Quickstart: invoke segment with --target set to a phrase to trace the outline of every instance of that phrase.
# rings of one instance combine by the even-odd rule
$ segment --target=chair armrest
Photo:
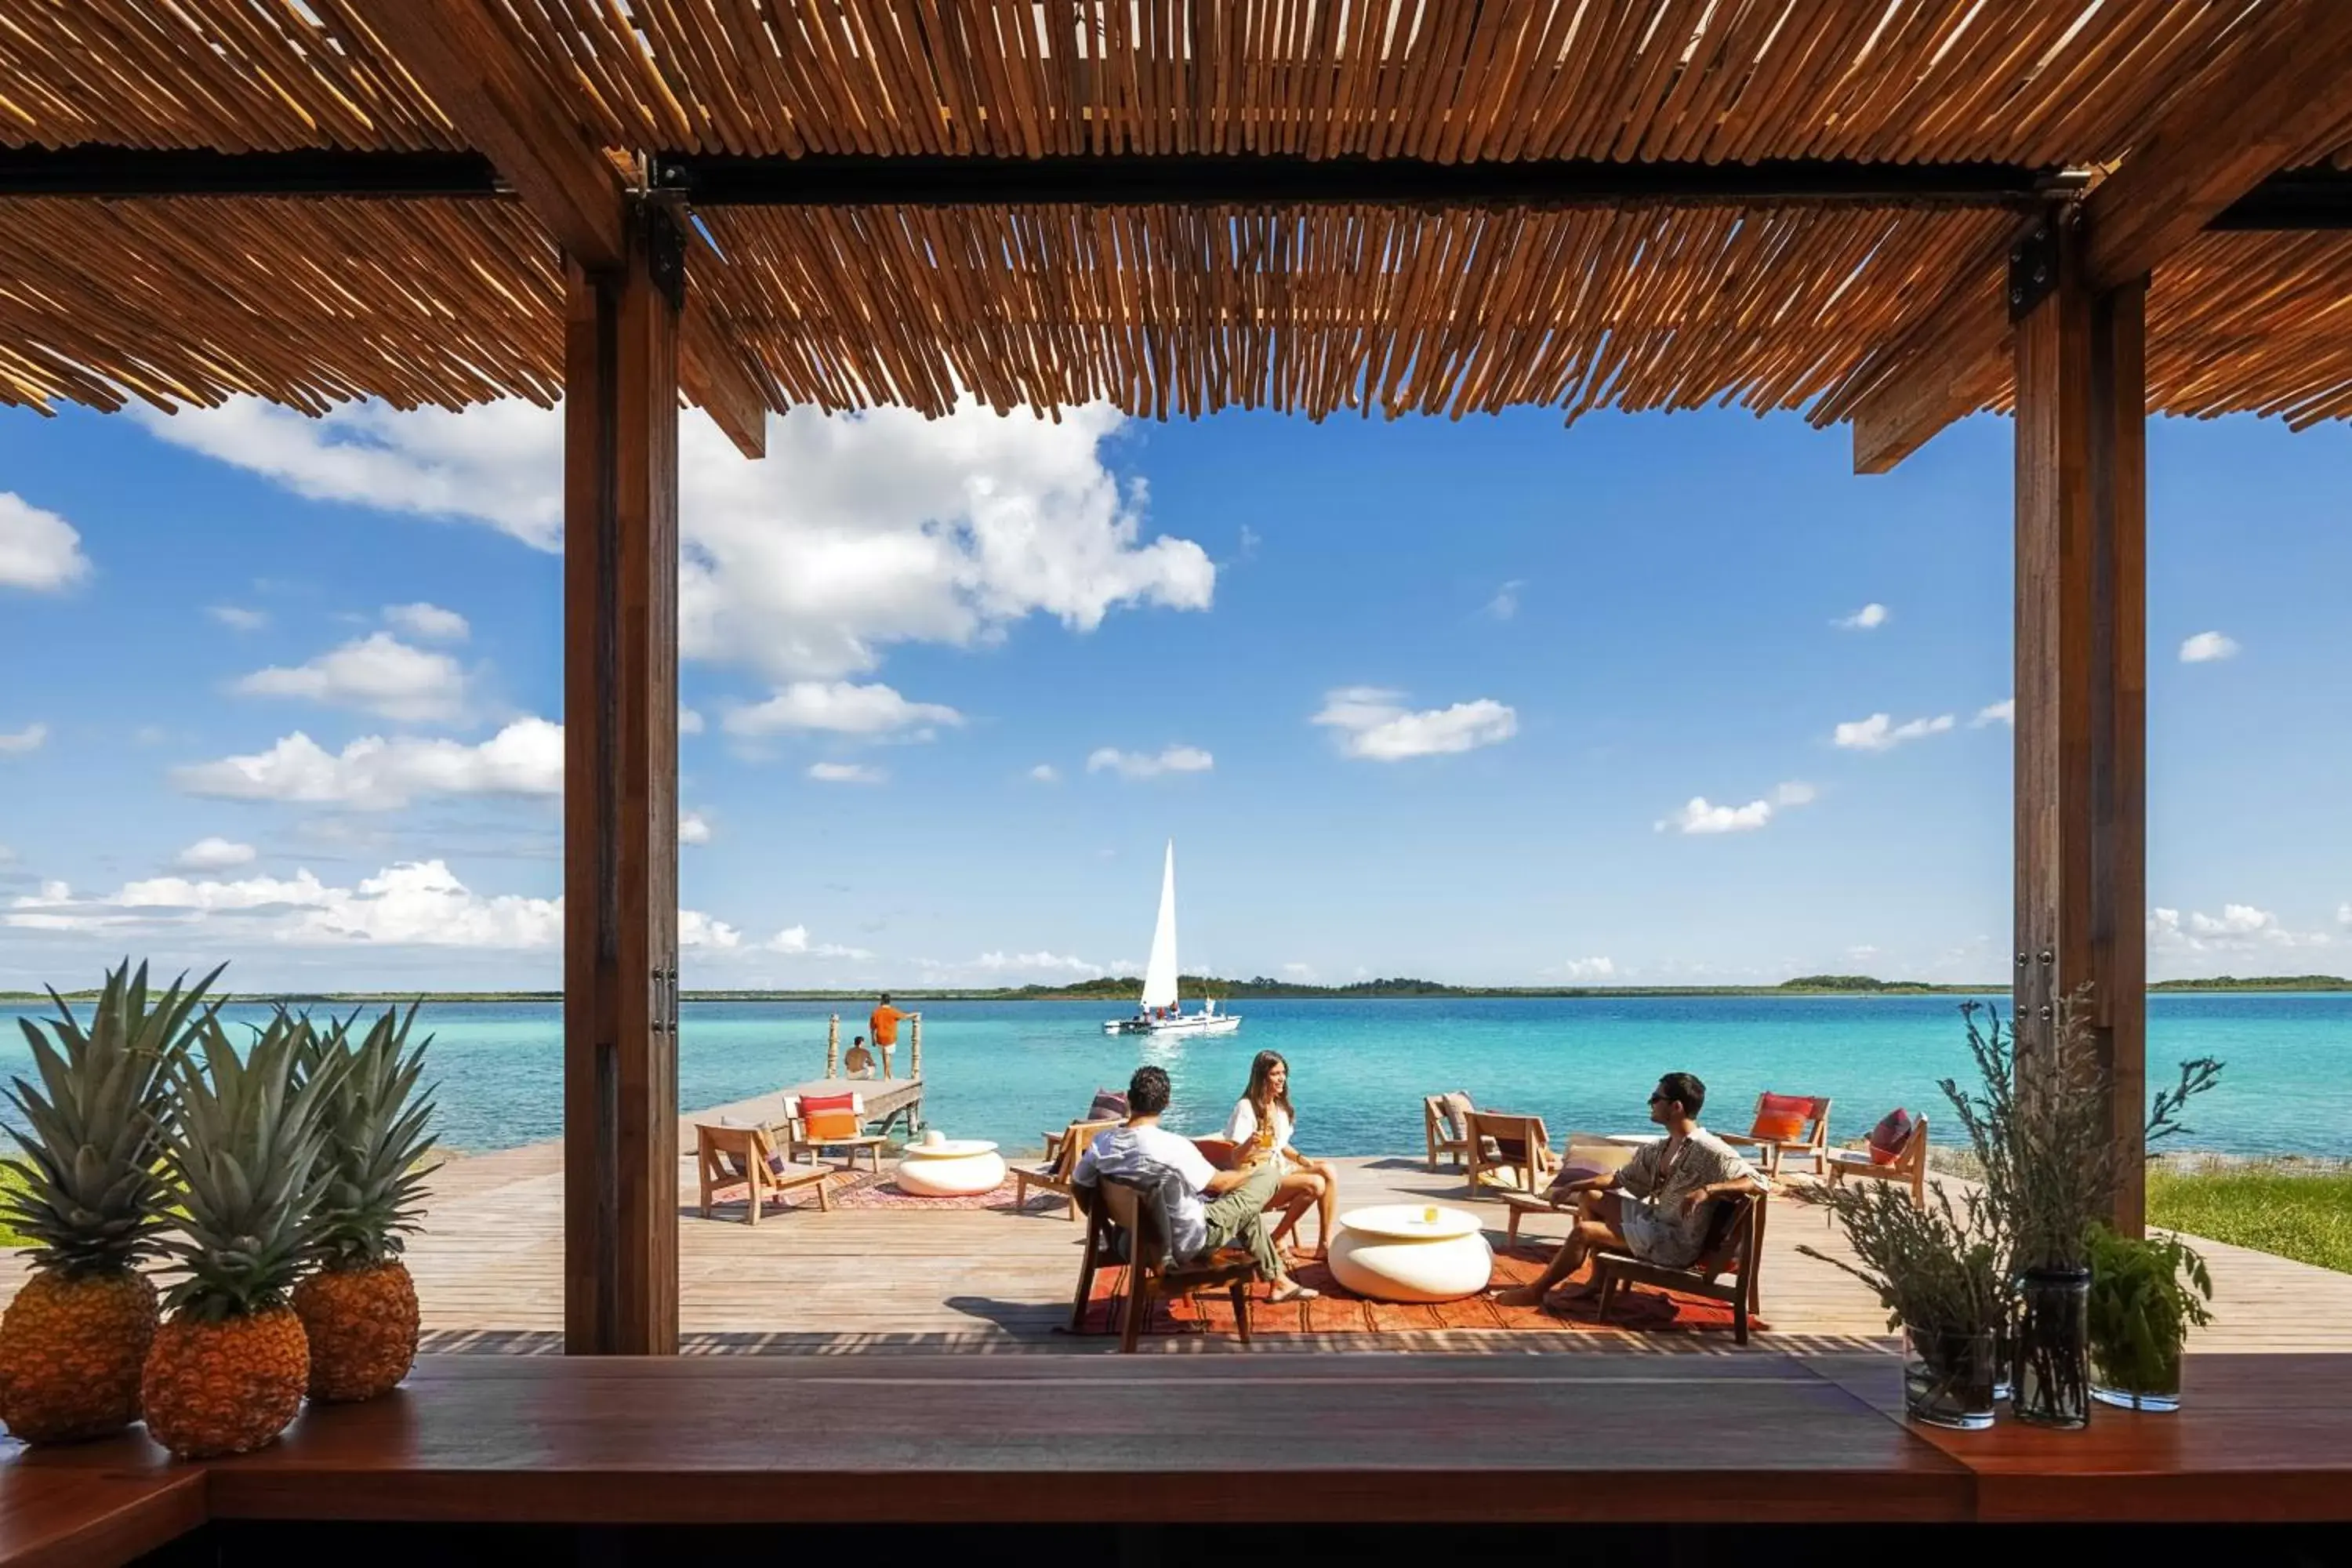
[[[1762,1139],[1752,1134],[1734,1132],[1720,1132],[1716,1135],[1724,1142],[1745,1146],[1761,1146],[1777,1141]]]

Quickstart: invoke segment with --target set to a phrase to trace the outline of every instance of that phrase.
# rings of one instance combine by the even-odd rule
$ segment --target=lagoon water
[[[1221,1125],[1258,1049],[1279,1049],[1291,1062],[1302,1150],[1328,1154],[1418,1152],[1423,1094],[1464,1088],[1483,1106],[1542,1114],[1556,1138],[1570,1130],[1622,1131],[1643,1123],[1645,1095],[1664,1069],[1694,1070],[1709,1085],[1712,1123],[1742,1128],[1759,1089],[1832,1096],[1834,1136],[1853,1137],[1896,1103],[1950,1125],[1936,1080],[1970,1072],[1957,997],[1764,996],[1540,999],[1268,1000],[1241,1005],[1247,1022],[1237,1036],[1166,1045],[1101,1034],[1102,1004],[924,1002],[927,1120],[955,1136],[988,1138],[1022,1150],[1084,1110],[1096,1086],[1119,1086],[1140,1059],[1166,1066],[1176,1086],[1171,1125],[1197,1135]],[[2352,994],[2168,994],[2150,997],[2150,1080],[2168,1079],[2179,1058],[2213,1054],[2228,1064],[2220,1087],[2195,1103],[2187,1146],[2239,1153],[2352,1154]],[[446,1144],[481,1152],[553,1138],[561,1132],[561,1009],[551,1002],[426,1005],[417,1028],[431,1032]],[[842,1012],[844,1046],[863,1028],[864,1010],[818,1003],[690,1002],[682,1008],[679,1095],[686,1110],[754,1097],[823,1074],[826,1016]],[[0,1006],[0,1077],[29,1073],[31,1062],[14,1016],[46,1016],[47,1007]],[[224,1016],[257,1022],[266,1011],[239,1005]]]

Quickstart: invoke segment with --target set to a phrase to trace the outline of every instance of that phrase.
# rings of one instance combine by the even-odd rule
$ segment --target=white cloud
[[[677,830],[678,841],[683,845],[699,845],[709,843],[713,836],[708,818],[698,812],[681,812]]]
[[[217,871],[249,863],[257,857],[254,846],[231,841],[218,836],[210,836],[201,839],[184,848],[175,858],[174,864],[182,869],[196,871]]]
[[[1659,832],[1673,828],[1685,835],[1710,835],[1755,831],[1768,826],[1780,811],[1809,805],[1819,796],[1816,787],[1803,781],[1788,781],[1778,785],[1770,798],[1760,798],[1738,806],[1711,804],[1703,796],[1696,796],[1669,816],[1653,825]]]
[[[1485,612],[1489,617],[1500,621],[1508,621],[1515,617],[1520,606],[1520,591],[1525,584],[1524,580],[1511,580],[1503,584],[1486,606]]]
[[[456,612],[425,602],[384,606],[383,616],[386,622],[423,640],[444,642],[463,642],[470,637],[470,626],[465,616]]]
[[[174,768],[173,781],[186,793],[213,797],[348,806],[362,810],[394,810],[424,795],[560,796],[562,784],[563,732],[561,726],[537,717],[513,721],[489,739],[473,746],[446,739],[367,737],[352,742],[339,752],[329,752],[299,731],[266,752]]]
[[[805,924],[796,924],[781,930],[761,945],[764,952],[784,954],[853,960],[868,960],[877,956],[871,950],[837,943],[812,943]]]
[[[2158,906],[2150,910],[2146,924],[2151,954],[2173,957],[2196,954],[2248,954],[2265,951],[2333,946],[2337,939],[2327,931],[2300,931],[2287,925],[2273,912],[2251,904],[2225,902],[2220,916]],[[2352,905],[2338,910],[2338,922],[2351,924]]]
[[[233,881],[166,877],[131,882],[103,899],[76,899],[65,883],[47,883],[39,893],[14,900],[4,918],[13,927],[59,931],[163,931],[197,927],[294,945],[378,944],[509,949],[552,947],[560,942],[562,926],[562,900],[509,894],[487,897],[469,890],[440,859],[393,865],[349,888],[326,884],[306,868],[285,879],[262,877]]]
[[[1462,752],[1507,741],[1517,732],[1516,710],[1488,698],[1457,703],[1444,709],[1410,710],[1402,705],[1403,693],[1378,688],[1354,686],[1328,692],[1325,706],[1309,722],[1339,730],[1347,755],[1387,762],[1428,755]]]
[[[1040,763],[1028,770],[1028,777],[1038,783],[1051,784],[1060,782],[1061,775],[1055,767],[1049,763]]]
[[[466,676],[462,668],[448,655],[415,648],[382,631],[337,647],[298,668],[271,667],[242,678],[232,689],[240,694],[305,699],[330,705],[350,707],[403,722],[442,721],[459,717],[465,707]]]
[[[1616,977],[1618,970],[1612,959],[1606,956],[1593,956],[1569,960],[1558,966],[1556,972],[1570,980],[1579,982],[1611,979]]]
[[[729,733],[746,736],[768,735],[784,731],[818,731],[872,736],[910,731],[921,736],[931,725],[961,725],[963,717],[953,708],[939,704],[909,701],[887,684],[799,681],[779,689],[763,703],[730,710],[721,721]]]
[[[91,563],[80,549],[79,532],[59,515],[33,506],[13,492],[0,491],[0,584],[37,591],[56,591],[68,586],[87,574]]]
[[[699,711],[690,707],[682,707],[678,710],[677,721],[679,735],[701,734],[705,729],[705,719]]]
[[[1842,629],[1870,630],[1877,628],[1888,620],[1890,613],[1885,605],[1872,601],[1852,615],[1833,621],[1832,625]]]
[[[1012,971],[1026,973],[1056,972],[1097,976],[1108,973],[1102,966],[1075,955],[1056,954],[1049,951],[1011,953],[996,951],[982,953],[974,963],[975,967],[993,973]]]
[[[0,732],[0,754],[23,754],[40,749],[45,743],[49,732],[47,723],[36,721],[20,731],[13,732]]]
[[[1206,751],[1192,745],[1171,745],[1156,754],[1126,752],[1113,747],[1098,748],[1088,755],[1086,770],[1090,773],[1110,770],[1127,779],[1147,779],[1169,773],[1205,773],[1213,769],[1213,756]]]
[[[1290,962],[1281,965],[1282,973],[1292,979],[1303,983],[1313,983],[1317,973],[1311,965],[1298,962]]]
[[[2014,726],[2015,702],[2012,697],[1980,708],[1970,722],[1970,728],[1982,728],[1997,723]]]
[[[1953,730],[1956,718],[1950,714],[1917,719],[1897,725],[1893,724],[1889,714],[1879,712],[1861,721],[1837,723],[1833,735],[1833,743],[1842,748],[1884,752],[1906,742]]]
[[[1090,631],[1113,609],[1139,605],[1204,611],[1213,600],[1217,568],[1194,541],[1144,536],[1141,487],[1124,489],[1102,459],[1103,444],[1125,421],[1107,406],[1065,410],[1058,420],[997,416],[971,404],[936,421],[898,408],[833,417],[809,407],[769,421],[767,460],[745,460],[707,420],[681,424],[681,636],[686,657],[742,664],[778,680],[837,678],[874,668],[891,642],[974,643],[1034,613]],[[241,398],[220,409],[136,416],[155,435],[270,477],[306,496],[487,523],[541,549],[556,549],[561,538],[561,414],[509,401],[457,414],[348,405],[317,419]]]
[[[727,950],[738,948],[742,941],[741,932],[733,926],[696,910],[682,909],[678,912],[678,942],[681,948]]]
[[[2352,900],[2340,905],[2336,912],[2336,920],[2339,924],[2352,929]]]
[[[2219,631],[2207,631],[2191,636],[2183,641],[2179,651],[2179,660],[2184,663],[2211,662],[2230,658],[2241,651],[2241,646],[2232,638]]]
[[[887,781],[887,774],[880,769],[862,764],[831,762],[819,762],[810,765],[805,775],[813,781],[831,784],[879,784]]]
[[[269,626],[269,616],[265,611],[227,605],[215,605],[207,607],[205,614],[220,624],[240,633],[257,632]]]

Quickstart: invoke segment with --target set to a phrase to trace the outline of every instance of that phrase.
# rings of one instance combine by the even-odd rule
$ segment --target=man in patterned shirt
[[[1554,1199],[1575,1195],[1576,1221],[1569,1237],[1535,1283],[1496,1292],[1498,1305],[1563,1305],[1590,1296],[1589,1289],[1553,1294],[1554,1289],[1578,1272],[1592,1251],[1602,1247],[1628,1251],[1637,1258],[1671,1268],[1695,1262],[1703,1246],[1710,1200],[1741,1192],[1768,1193],[1766,1183],[1732,1147],[1702,1128],[1696,1121],[1706,1092],[1701,1080],[1685,1071],[1664,1075],[1649,1100],[1649,1118],[1666,1131],[1664,1137],[1646,1143],[1622,1170],[1603,1175],[1580,1177],[1554,1184]]]

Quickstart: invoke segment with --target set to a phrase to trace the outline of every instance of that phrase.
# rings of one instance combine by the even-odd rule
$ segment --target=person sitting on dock
[[[865,1036],[854,1037],[852,1045],[845,1055],[843,1066],[845,1076],[852,1079],[866,1079],[873,1078],[876,1068],[875,1056],[867,1047]]]
[[[1731,1146],[1702,1128],[1696,1121],[1705,1099],[1705,1086],[1694,1074],[1672,1071],[1662,1078],[1649,1100],[1650,1119],[1665,1129],[1665,1136],[1645,1143],[1622,1170],[1603,1175],[1580,1177],[1554,1185],[1554,1197],[1575,1194],[1577,1218],[1570,1235],[1535,1283],[1496,1291],[1493,1298],[1499,1305],[1562,1307],[1591,1298],[1589,1287],[1552,1296],[1553,1289],[1579,1271],[1591,1252],[1603,1247],[1629,1251],[1636,1258],[1668,1267],[1684,1267],[1697,1258],[1704,1243],[1709,1200],[1740,1192],[1768,1192],[1765,1182]]]
[[[869,1028],[875,1047],[881,1052],[886,1076],[890,1070],[890,1055],[898,1041],[898,1026],[901,1021],[917,1016],[894,1008],[889,994],[882,994],[869,1018]]]
[[[1289,1277],[1271,1237],[1265,1209],[1280,1182],[1280,1171],[1272,1161],[1249,1169],[1218,1172],[1191,1141],[1160,1126],[1172,1092],[1167,1072],[1153,1065],[1136,1070],[1129,1086],[1129,1117],[1122,1125],[1099,1134],[1080,1157],[1073,1185],[1091,1189],[1104,1174],[1156,1184],[1167,1209],[1171,1255],[1185,1259],[1235,1243],[1247,1248],[1272,1286],[1274,1303],[1315,1299],[1319,1293]]]

